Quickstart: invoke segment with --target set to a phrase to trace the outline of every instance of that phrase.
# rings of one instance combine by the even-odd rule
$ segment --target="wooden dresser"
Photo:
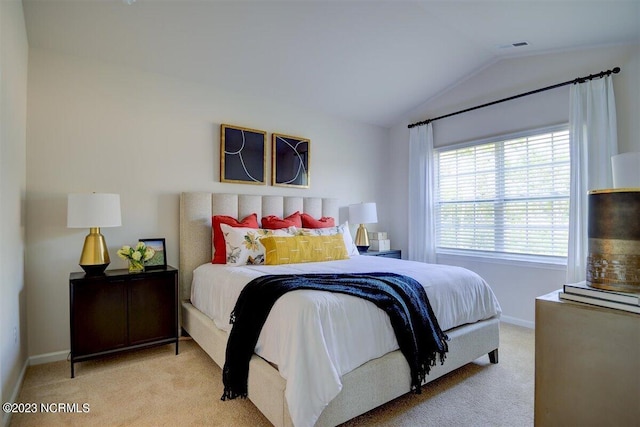
[[[640,426],[640,315],[624,311],[559,300],[557,291],[535,299],[535,426]]]

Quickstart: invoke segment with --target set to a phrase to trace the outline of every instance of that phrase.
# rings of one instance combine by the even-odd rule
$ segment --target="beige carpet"
[[[149,426],[172,425],[243,426],[269,426],[268,422],[249,400],[219,401],[222,389],[220,368],[191,340],[180,340],[180,355],[175,356],[173,345],[139,351],[105,359],[76,364],[76,379],[70,379],[69,362],[59,362],[29,367],[17,403],[37,402],[38,414],[13,414],[10,426],[44,426],[67,425],[90,426]],[[491,365],[486,356],[425,386],[421,395],[408,394],[344,424],[349,427],[377,425],[390,426],[533,426],[534,356],[534,331],[502,323],[499,365]],[[79,413],[41,413],[41,404],[76,404]],[[88,404],[88,412],[82,414],[83,404]]]

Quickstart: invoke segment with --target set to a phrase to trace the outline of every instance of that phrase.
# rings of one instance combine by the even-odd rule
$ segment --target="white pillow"
[[[307,228],[296,229],[298,234],[311,235],[325,235],[342,234],[349,257],[354,256],[360,255],[350,233],[348,221],[340,225],[332,227],[322,228],[313,229]],[[288,230],[293,231],[291,228]]]
[[[263,237],[268,236],[289,236],[293,234],[293,231],[289,229],[278,229],[274,230],[239,227],[235,227],[224,224],[220,224],[221,230],[225,240],[226,256],[226,264],[232,266],[249,265],[264,265],[265,249],[259,240]]]

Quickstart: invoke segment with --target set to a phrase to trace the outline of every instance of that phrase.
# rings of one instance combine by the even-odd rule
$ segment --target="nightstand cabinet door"
[[[176,328],[175,313],[167,308],[175,305],[175,286],[171,276],[157,276],[146,278],[136,278],[131,280],[129,302],[129,343],[133,345],[175,337],[177,333]]]
[[[127,343],[127,297],[125,281],[109,282],[96,280],[91,282],[82,283],[74,288],[72,318],[74,319],[72,339],[72,345],[75,355],[80,356],[125,347]]]

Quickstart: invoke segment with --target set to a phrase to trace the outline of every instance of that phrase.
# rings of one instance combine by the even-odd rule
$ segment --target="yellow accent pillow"
[[[336,235],[314,236],[293,236],[289,237],[275,236],[270,236],[262,237],[260,242],[265,248],[265,264],[269,265],[329,261],[349,258],[342,235],[337,233]]]

